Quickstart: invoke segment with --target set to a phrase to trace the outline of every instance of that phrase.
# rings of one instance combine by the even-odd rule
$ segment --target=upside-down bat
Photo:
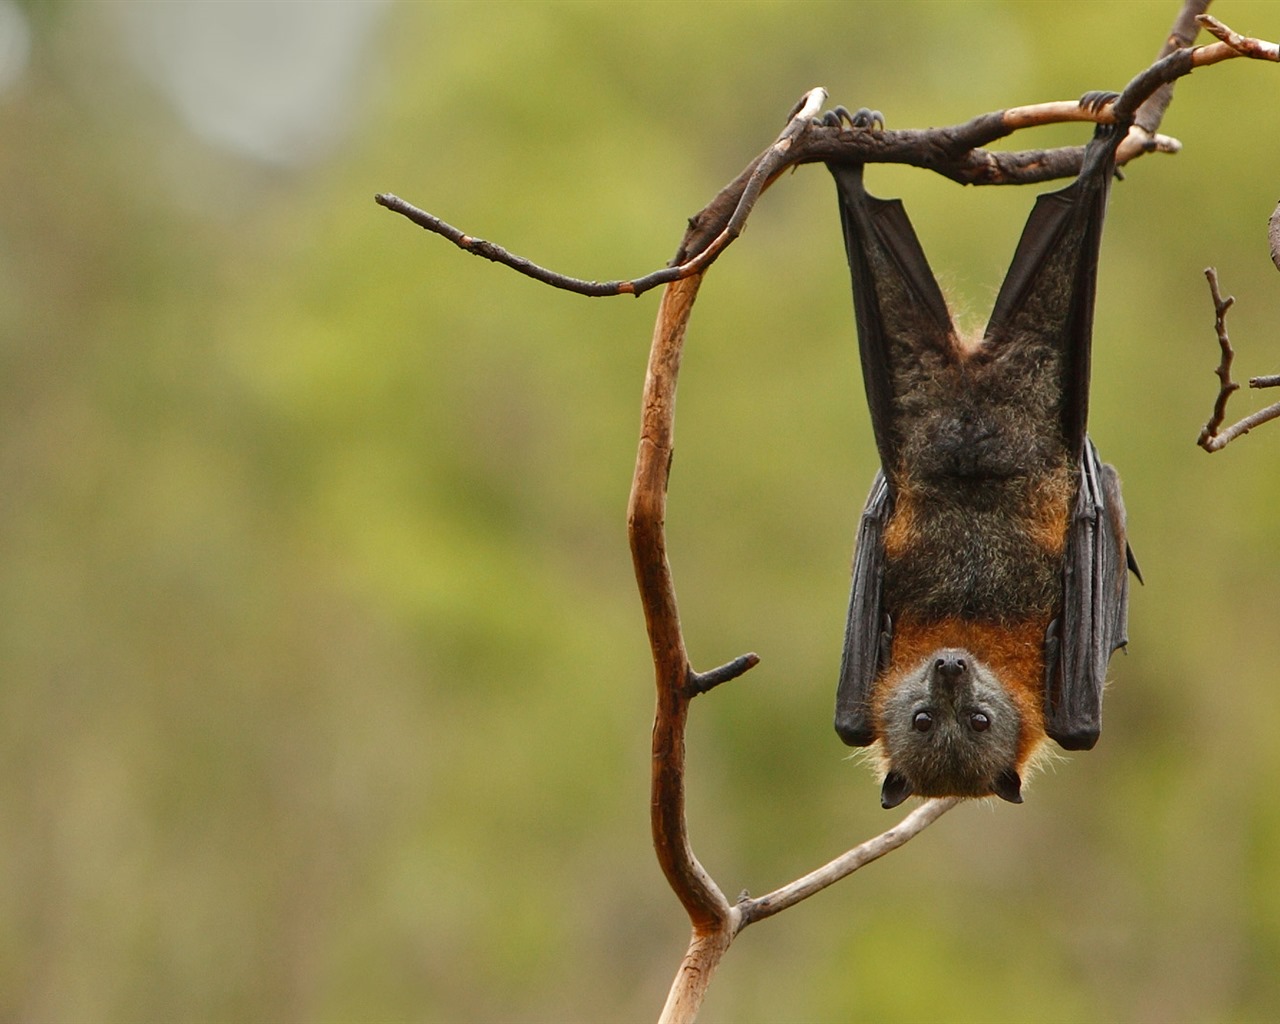
[[[1020,803],[1023,774],[1048,735],[1065,749],[1089,749],[1098,739],[1103,682],[1111,652],[1127,643],[1127,567],[1138,573],[1126,540],[1118,476],[1101,461],[1086,434],[1092,321],[1099,242],[1118,143],[1126,126],[1098,126],[1074,184],[1037,199],[982,337],[960,338],[902,204],[866,194],[861,164],[828,164],[837,184],[865,387],[881,462],[858,531],[835,723],[841,739],[853,747],[877,744],[884,773],[881,805],[894,807],[910,796],[994,796]],[[880,116],[861,110],[852,123],[866,129]]]

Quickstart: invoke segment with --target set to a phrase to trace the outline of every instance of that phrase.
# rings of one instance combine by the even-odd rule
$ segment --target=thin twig
[[[1211,417],[1202,430],[1197,441],[1200,447],[1211,453],[1220,450],[1236,438],[1264,423],[1280,417],[1280,401],[1242,419],[1223,430],[1219,429],[1225,418],[1227,401],[1232,393],[1241,386],[1232,380],[1230,371],[1234,357],[1226,326],[1226,314],[1235,301],[1233,296],[1222,297],[1215,268],[1206,268],[1204,273],[1209,283],[1215,309],[1215,327],[1221,351],[1221,361],[1215,372],[1221,383]],[[1280,375],[1254,377],[1249,381],[1251,387],[1262,388],[1280,385]]]
[[[1196,19],[1203,27],[1222,42],[1240,55],[1248,58],[1280,62],[1280,44],[1243,36],[1212,16],[1202,13]]]
[[[913,811],[894,827],[875,837],[862,843],[818,869],[764,896],[740,899],[735,908],[739,916],[738,930],[789,908],[840,880],[862,867],[906,843],[959,803],[959,798],[931,799]]]
[[[471,236],[395,195],[388,193],[378,193],[374,198],[378,204],[405,217],[414,223],[451,241],[463,250],[508,267],[524,275],[554,287],[593,297],[609,296],[628,293],[633,290],[631,282],[617,281],[599,282],[569,277],[542,267],[494,243]]]
[[[1215,311],[1215,329],[1221,353],[1221,360],[1215,372],[1220,382],[1219,392],[1210,418],[1202,430],[1197,443],[1208,450],[1216,450],[1211,446],[1225,418],[1227,401],[1232,393],[1240,387],[1232,380],[1230,372],[1234,356],[1226,325],[1226,313],[1234,303],[1234,296],[1222,297],[1215,268],[1205,268],[1204,274],[1210,287]]]
[[[1244,418],[1225,430],[1213,437],[1201,442],[1201,447],[1212,453],[1221,449],[1238,437],[1267,422],[1280,418],[1280,401]]]

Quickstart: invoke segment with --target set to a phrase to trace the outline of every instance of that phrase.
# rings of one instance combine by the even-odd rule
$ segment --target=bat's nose
[[[935,661],[934,670],[937,675],[949,681],[954,682],[963,676],[968,668],[966,660],[958,654],[953,652],[947,652],[940,655]]]

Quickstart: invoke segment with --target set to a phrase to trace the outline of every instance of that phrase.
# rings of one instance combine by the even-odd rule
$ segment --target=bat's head
[[[881,708],[879,733],[888,764],[882,790],[882,806],[890,809],[912,795],[982,797],[993,795],[1014,803],[1021,802],[1021,779],[1017,768],[1022,718],[1017,707],[995,674],[964,648],[942,648],[933,653],[893,686]]]

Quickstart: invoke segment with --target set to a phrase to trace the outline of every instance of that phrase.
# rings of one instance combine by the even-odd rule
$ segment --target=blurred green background
[[[645,1021],[657,1016],[688,929],[651,856],[646,815],[652,676],[624,530],[643,372],[657,295],[594,301],[553,291],[465,255],[372,203],[386,189],[549,266],[590,278],[634,277],[664,263],[691,215],[773,137],[796,98],[820,83],[837,103],[880,107],[892,127],[953,123],[990,109],[1120,87],[1155,54],[1177,9],[1174,1],[1117,3],[2,3],[0,14],[0,1012],[2,1020]],[[712,986],[703,1021],[1246,1021],[1271,1019],[1280,1000],[1280,692],[1277,688],[1280,424],[1209,457],[1193,445],[1216,392],[1212,306],[1200,271],[1213,263],[1240,302],[1231,319],[1240,376],[1280,370],[1280,279],[1268,258],[1264,226],[1279,194],[1280,69],[1238,60],[1183,80],[1164,127],[1186,151],[1137,161],[1114,191],[1098,297],[1092,436],[1124,476],[1133,542],[1148,583],[1133,592],[1130,653],[1114,658],[1103,741],[1036,779],[1024,807],[963,806],[902,851],[738,939]],[[686,350],[668,523],[687,639],[699,669],[755,649],[762,666],[695,706],[688,743],[694,848],[727,892],[766,892],[890,824],[870,773],[849,761],[830,724],[854,526],[876,461],[856,365],[851,307],[831,180],[811,167],[779,182],[705,284]],[[1037,189],[965,189],[917,170],[873,168],[871,190],[904,197],[953,305],[980,326]],[[1240,31],[1280,38],[1276,5],[1236,0],[1214,10]],[[1084,141],[1080,126],[1022,136],[1024,147]],[[1235,414],[1263,403],[1242,392]]]

